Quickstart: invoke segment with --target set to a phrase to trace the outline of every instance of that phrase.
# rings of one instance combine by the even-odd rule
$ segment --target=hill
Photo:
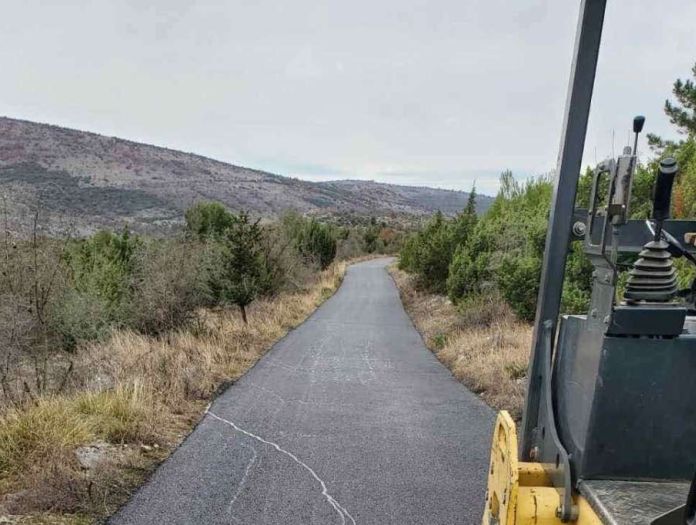
[[[428,188],[402,186],[357,180],[322,182],[309,182],[221,162],[198,155],[62,127],[0,117],[0,194],[4,196],[10,227],[16,227],[38,208],[49,218],[53,230],[69,225],[82,234],[101,227],[121,227],[126,224],[135,230],[164,232],[179,227],[183,219],[183,211],[194,202],[200,200],[219,200],[233,210],[245,209],[262,216],[275,216],[289,209],[312,215],[425,215],[439,209],[448,214],[454,214],[464,206],[469,194],[465,192]],[[477,201],[482,211],[493,199],[481,195]]]

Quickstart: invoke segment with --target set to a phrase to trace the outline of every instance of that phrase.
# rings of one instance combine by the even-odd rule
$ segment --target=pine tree
[[[452,240],[453,244],[452,248],[454,250],[460,245],[465,244],[469,236],[473,230],[477,222],[476,207],[476,188],[474,183],[469,194],[466,206],[456,217],[453,224]]]
[[[696,133],[696,86],[692,80],[688,79],[684,81],[677,79],[673,86],[673,93],[679,104],[673,104],[668,100],[665,101],[664,111],[670,117],[670,121],[678,127],[680,133],[688,135]],[[696,64],[692,69],[692,74],[696,79]]]
[[[240,212],[239,216],[233,216],[233,221],[227,230],[225,239],[226,251],[225,278],[223,288],[223,296],[226,301],[239,306],[244,322],[247,323],[246,307],[255,300],[261,289],[263,276],[263,270],[261,248],[261,240],[263,232],[258,220],[252,222],[247,212]]]
[[[679,133],[684,135],[691,136],[696,135],[696,83],[690,79],[685,80],[677,79],[673,85],[673,94],[676,98],[676,102],[665,101],[664,110],[665,114],[670,118],[671,123],[677,127]],[[675,144],[671,141],[667,141],[653,134],[648,134],[648,140],[651,147],[658,148],[664,148]],[[692,69],[692,74],[696,79],[696,64]]]
[[[477,195],[476,190],[476,186],[475,181],[474,183],[468,197],[467,204],[465,208],[464,212],[470,216],[476,216],[476,197]]]

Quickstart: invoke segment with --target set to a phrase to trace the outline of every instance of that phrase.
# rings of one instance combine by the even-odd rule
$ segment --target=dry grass
[[[56,513],[67,513],[76,523],[110,512],[115,502],[121,502],[137,484],[155,461],[156,457],[147,458],[141,454],[140,444],[155,443],[160,439],[160,429],[167,428],[163,413],[158,410],[158,403],[140,386],[128,387],[120,386],[110,391],[81,393],[71,396],[43,398],[22,410],[14,409],[4,414],[0,422],[0,491],[7,494],[1,504],[7,512],[23,514],[28,523],[59,522]],[[78,447],[95,442],[102,443],[127,443],[131,444],[112,447],[108,450],[119,454],[105,455],[103,462],[91,470],[82,468],[75,453]],[[133,476],[134,468],[139,475]]]
[[[455,307],[447,298],[416,289],[413,278],[406,273],[392,266],[390,272],[399,289],[405,307],[427,345],[444,365],[451,370],[454,376],[496,409],[507,409],[517,420],[521,415],[526,384],[525,377],[531,344],[532,329],[528,324],[518,321],[507,305],[498,297],[479,298]]]
[[[306,291],[256,301],[248,310],[249,324],[245,326],[237,310],[203,311],[194,326],[160,337],[151,337],[124,331],[114,332],[106,342],[78,348],[70,390],[62,396],[41,398],[21,409],[7,409],[0,416],[0,513],[21,514],[18,523],[89,523],[114,511],[183,438],[200,416],[205,405],[221,388],[240,377],[281,337],[301,322],[339,286],[346,267],[343,263],[328,268]],[[75,449],[92,443],[104,443],[110,452],[96,468],[86,469],[79,464]]]

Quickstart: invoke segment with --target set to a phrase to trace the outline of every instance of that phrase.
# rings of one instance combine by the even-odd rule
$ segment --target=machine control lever
[[[676,159],[669,157],[660,161],[654,195],[653,206],[653,219],[657,222],[655,236],[655,240],[659,240],[659,236],[662,230],[662,224],[664,220],[669,219],[670,215],[671,197],[674,179],[678,169]]]
[[[628,304],[636,304],[640,302],[667,302],[672,300],[677,293],[677,284],[676,273],[670,251],[670,244],[663,237],[663,229],[664,221],[670,217],[671,195],[674,179],[678,169],[676,161],[672,158],[665,158],[660,163],[655,188],[653,204],[653,218],[655,222],[653,241],[647,243],[639,255],[639,259],[633,263],[633,267],[630,271],[624,294],[624,298]]]
[[[634,143],[633,154],[637,156],[637,151],[638,137],[643,128],[645,121],[645,117],[641,115],[637,115],[639,116],[634,117],[633,123]]]

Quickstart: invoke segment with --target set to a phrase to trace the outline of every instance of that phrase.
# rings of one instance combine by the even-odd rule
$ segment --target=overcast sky
[[[475,179],[480,192],[494,194],[500,170],[509,169],[521,177],[551,171],[555,164],[580,0],[224,0],[74,0],[4,0],[0,17],[0,115],[63,125],[197,153],[233,163],[312,180],[355,178],[468,190]],[[661,108],[675,78],[687,76],[696,58],[696,3],[692,0],[609,0],[585,158],[587,164],[612,153],[612,134],[616,153],[625,143],[633,114],[642,113],[647,116],[646,131],[675,135]]]

